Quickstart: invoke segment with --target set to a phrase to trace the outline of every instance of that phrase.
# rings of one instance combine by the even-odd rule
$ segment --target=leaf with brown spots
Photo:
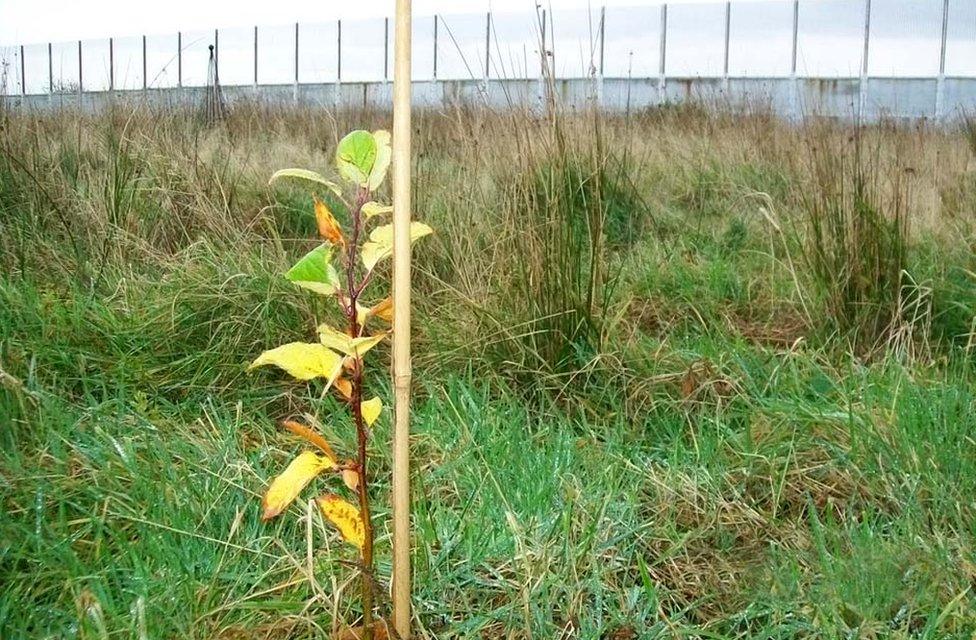
[[[327,494],[317,499],[320,508],[324,516],[335,526],[346,541],[361,549],[365,542],[365,527],[362,517],[358,508],[334,494]]]

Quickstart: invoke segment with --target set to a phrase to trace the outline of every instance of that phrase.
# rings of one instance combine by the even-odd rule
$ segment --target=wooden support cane
[[[395,396],[393,442],[392,492],[393,496],[393,557],[392,578],[393,626],[398,636],[404,640],[410,637],[410,502],[409,479],[409,409],[411,376],[410,345],[411,246],[410,237],[411,202],[411,0],[397,0],[395,20],[393,137],[392,141],[393,195],[393,358],[392,368]]]

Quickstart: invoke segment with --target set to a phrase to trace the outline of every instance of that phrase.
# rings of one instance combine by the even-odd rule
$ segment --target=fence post
[[[935,108],[935,119],[940,122],[943,118],[944,104],[945,76],[945,69],[947,42],[947,34],[949,7],[949,0],[944,0],[943,5],[939,67],[939,72],[937,80]]]
[[[26,87],[25,64],[25,56],[24,58],[25,49],[24,45],[20,45],[20,62],[21,72],[20,76],[21,84],[21,92],[22,96],[26,96]]]
[[[49,88],[49,94],[53,100],[54,89],[53,80],[53,58],[52,43],[48,42],[48,54]]]
[[[871,0],[865,0],[864,39],[863,45],[862,64],[859,87],[859,98],[858,119],[863,120],[867,105],[867,94],[869,59],[870,27],[871,9]]]
[[[109,90],[110,92],[114,91],[114,40],[111,36],[109,39]]]
[[[294,45],[294,70],[293,93],[293,100],[296,104],[298,102],[299,88],[299,23],[295,22]]]
[[[178,89],[182,90],[182,35],[181,31],[178,31],[177,36],[177,45],[178,50],[177,53],[177,57]]]
[[[798,45],[799,5],[799,0],[793,0],[793,18],[792,41],[791,64],[791,83],[790,106],[791,114],[794,119],[799,119],[799,86],[797,74]]]
[[[438,14],[433,15],[433,80],[437,81],[438,65]]]
[[[661,4],[660,29],[659,71],[658,84],[659,105],[665,103],[666,79],[666,63],[667,41],[668,9],[667,3]]]
[[[632,74],[633,50],[628,52],[628,70],[627,79],[628,77],[625,112],[626,117],[629,121],[631,106]]]
[[[254,25],[253,59],[253,87],[256,93],[257,92],[258,84],[258,26]]]
[[[342,54],[342,20],[337,18],[337,73],[334,91],[334,106],[337,111],[341,103]]]
[[[389,76],[389,71],[388,67],[389,59],[389,17],[384,17],[384,83],[388,82]]]
[[[548,96],[547,74],[548,62],[547,39],[547,10],[542,8],[540,33],[541,37],[539,54],[540,64],[540,72],[539,93],[540,105],[547,108],[549,103]],[[539,15],[537,9],[537,16]]]
[[[147,39],[146,35],[142,35],[142,65],[143,85],[143,89],[144,93],[148,88],[147,69]]]
[[[490,49],[491,27],[491,11],[486,12],[486,28],[485,51],[485,64],[483,86],[484,98],[487,103],[488,97],[488,81],[490,77]]]
[[[597,105],[603,106],[604,80],[605,38],[605,27],[606,7],[601,5],[601,10],[599,28],[599,56],[598,61],[599,63],[597,81]]]
[[[726,0],[725,13],[724,42],[723,77],[723,88],[727,97],[729,89],[729,68],[730,46],[731,9],[731,0]]]
[[[82,40],[78,40],[78,88],[79,106],[80,108],[83,95],[83,70],[82,47]]]

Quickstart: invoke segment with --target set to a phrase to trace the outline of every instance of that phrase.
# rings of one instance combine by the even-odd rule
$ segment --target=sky
[[[28,94],[48,91],[48,42],[53,42],[51,63],[55,87],[66,90],[78,84],[77,40],[83,39],[84,88],[95,90],[108,88],[108,36],[114,36],[114,87],[142,88],[142,34],[147,34],[146,83],[150,86],[176,86],[176,31],[182,31],[182,83],[189,86],[204,84],[214,27],[220,27],[220,73],[223,84],[251,84],[254,80],[254,25],[259,25],[258,83],[290,84],[295,76],[295,21],[301,22],[298,73],[301,82],[332,82],[339,76],[336,18],[342,18],[342,81],[382,80],[384,67],[384,16],[392,14],[394,0],[240,2],[228,0],[170,0],[161,3],[127,0],[0,0],[0,63],[8,61],[8,90],[20,88],[19,44],[25,43],[24,67]],[[538,69],[535,0],[414,0],[414,79],[432,79],[434,55],[433,14],[441,14],[436,50],[438,79],[481,77],[485,66],[485,10],[494,12],[490,75],[533,78]],[[658,3],[645,0],[544,0],[551,13],[557,75],[583,76],[596,60],[594,41],[600,6],[606,6],[605,72],[607,76],[655,77],[660,64],[660,12]],[[935,76],[938,72],[943,0],[873,0],[869,74],[884,76]],[[858,76],[863,54],[864,0],[801,0],[797,67],[802,76]],[[792,46],[792,2],[788,0],[733,0],[729,60],[730,75],[789,75]],[[724,62],[725,3],[705,0],[669,0],[666,65],[669,76],[721,75]],[[946,74],[976,76],[976,0],[950,0]]]
[[[334,0],[276,0],[272,2],[252,0],[169,0],[165,2],[148,2],[132,0],[0,0],[0,43],[4,45],[150,33],[157,34],[201,28],[288,24],[298,21],[319,22],[340,18],[353,19],[393,15],[394,0],[356,0],[352,2],[338,2]],[[414,14],[418,16],[440,13],[480,13],[491,9],[501,12],[533,11],[536,0],[413,0]],[[547,0],[544,5],[559,8],[579,8],[588,6],[587,0]],[[642,4],[641,0],[606,0],[592,5],[618,6]],[[674,0],[678,2],[700,2],[706,0]]]

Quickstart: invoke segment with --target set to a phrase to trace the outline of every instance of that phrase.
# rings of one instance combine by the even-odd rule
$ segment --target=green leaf
[[[323,244],[309,252],[294,265],[285,275],[288,280],[302,287],[324,295],[334,295],[340,290],[340,277],[335,268],[331,263],[332,247],[327,244]]]
[[[376,140],[370,132],[363,130],[356,130],[346,135],[339,143],[336,153],[336,159],[339,172],[344,179],[360,186],[368,186],[370,175],[377,157],[377,147]]]
[[[371,191],[375,191],[380,186],[384,180],[392,158],[392,152],[390,143],[391,137],[389,132],[385,130],[378,130],[372,133],[377,150],[375,161],[369,175],[368,185]]]
[[[310,183],[317,186],[323,186],[333,193],[337,196],[341,196],[342,192],[338,185],[328,180],[316,172],[309,170],[297,168],[290,168],[277,171],[272,176],[269,182],[271,184],[280,179],[284,178],[288,178]]]

